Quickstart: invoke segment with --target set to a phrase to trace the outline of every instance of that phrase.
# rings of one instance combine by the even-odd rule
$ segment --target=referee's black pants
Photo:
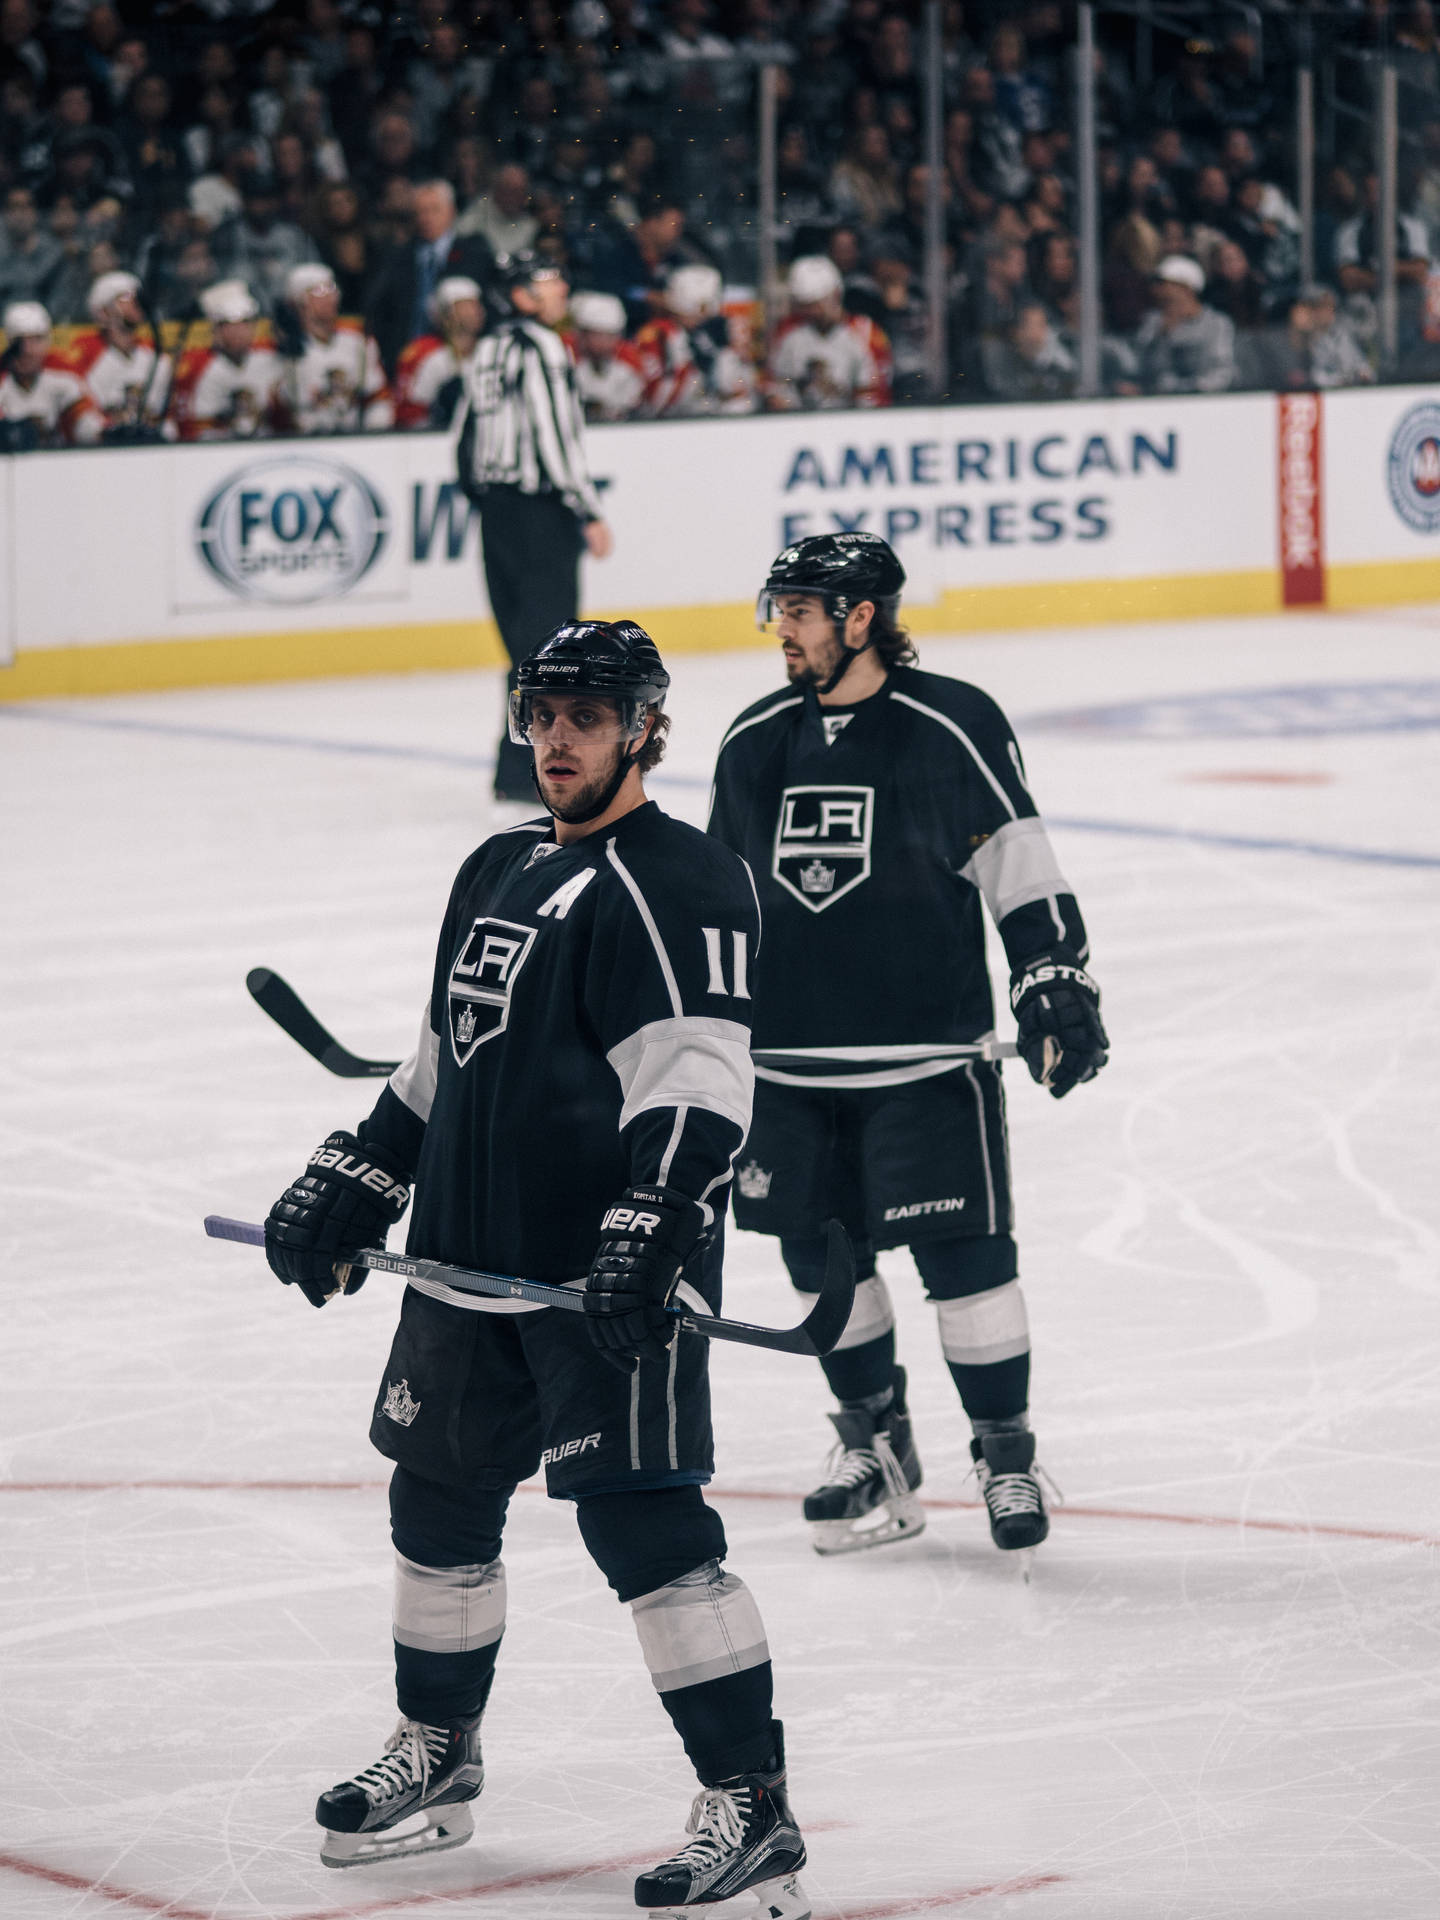
[[[558,626],[577,617],[579,590],[579,557],[584,545],[583,524],[555,493],[528,494],[515,487],[487,487],[480,500],[484,574],[492,610],[511,663],[506,695],[516,687],[516,667]],[[530,750],[512,743],[505,728],[498,747],[494,790],[498,799],[534,800]]]

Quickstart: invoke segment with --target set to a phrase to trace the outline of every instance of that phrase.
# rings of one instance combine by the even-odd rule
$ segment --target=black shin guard
[[[844,1405],[857,1405],[884,1396],[890,1388],[895,1362],[895,1334],[892,1326],[874,1338],[853,1346],[842,1346],[821,1357],[822,1370],[835,1397]],[[803,1294],[819,1293],[824,1277],[827,1243],[823,1236],[783,1236],[780,1241],[781,1255],[794,1286]],[[876,1272],[874,1247],[863,1235],[853,1241],[857,1286],[874,1277]]]
[[[414,1567],[439,1573],[489,1567],[499,1559],[509,1490],[468,1490],[443,1485],[396,1466],[390,1484],[391,1531],[396,1552]],[[394,1644],[398,1708],[406,1717],[430,1725],[451,1725],[477,1717],[484,1711],[493,1682],[500,1641],[498,1637],[483,1646],[445,1650],[406,1644],[397,1638]]]
[[[735,1674],[660,1693],[660,1698],[703,1785],[712,1786],[741,1774],[763,1768],[771,1758],[774,1742],[771,1720],[773,1686],[770,1661]]]
[[[723,1560],[727,1550],[721,1517],[705,1504],[700,1486],[692,1485],[584,1496],[577,1501],[577,1520],[585,1547],[622,1604],[674,1582],[709,1560]]]
[[[989,1425],[1017,1423],[1028,1407],[1031,1355],[1027,1352],[990,1365],[971,1366],[946,1362],[964,1408],[979,1432]]]

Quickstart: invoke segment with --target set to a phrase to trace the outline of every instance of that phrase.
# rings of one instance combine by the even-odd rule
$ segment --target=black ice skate
[[[993,1543],[1003,1551],[1028,1550],[1043,1542],[1048,1533],[1048,1516],[1035,1464],[1035,1438],[1027,1429],[986,1434],[971,1441],[971,1454],[987,1510]]]
[[[810,1920],[811,1905],[796,1876],[806,1863],[805,1846],[787,1802],[782,1728],[775,1722],[775,1752],[768,1766],[704,1789],[694,1800],[686,1829],[693,1837],[673,1856],[635,1881],[635,1905],[650,1909],[650,1920],[678,1920],[698,1908],[750,1893],[758,1900],[757,1920]]]
[[[812,1543],[818,1554],[827,1555],[858,1551],[920,1534],[925,1526],[924,1512],[914,1495],[922,1480],[922,1469],[915,1449],[905,1400],[906,1370],[895,1367],[892,1404],[879,1413],[862,1406],[846,1405],[830,1416],[839,1440],[827,1464],[825,1482],[804,1499],[803,1513],[812,1530]]]
[[[325,1831],[320,1860],[329,1867],[344,1868],[445,1850],[462,1845],[474,1832],[473,1816],[467,1803],[480,1793],[484,1780],[477,1720],[450,1726],[433,1726],[402,1718],[380,1761],[319,1796],[315,1819]]]

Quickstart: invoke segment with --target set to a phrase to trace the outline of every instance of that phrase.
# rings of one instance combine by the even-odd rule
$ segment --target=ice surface
[[[932,1510],[921,1540],[822,1564],[797,1514],[826,1446],[824,1382],[811,1362],[718,1350],[719,1508],[769,1626],[817,1920],[971,1912],[1048,1920],[1427,1920],[1440,1910],[1440,1636],[1436,1597],[1440,1328],[1437,1090],[1440,1086],[1440,756],[1425,726],[1365,730],[1374,708],[1433,722],[1440,675],[1440,610],[1413,611],[928,642],[923,664],[979,681],[1016,717],[1032,782],[1089,921],[1115,1057],[1101,1081],[1056,1104],[1011,1072],[1011,1116],[1042,1460],[1068,1496],[1028,1588],[987,1542],[957,1405],[907,1256],[889,1255]],[[677,1842],[693,1784],[642,1668],[631,1626],[581,1552],[570,1507],[518,1497],[506,1543],[513,1617],[485,1735],[490,1779],[470,1846],[425,1863],[339,1875],[319,1867],[311,1810],[316,1791],[374,1757],[391,1724],[384,1469],[364,1435],[396,1303],[386,1279],[320,1316],[274,1284],[256,1253],[200,1237],[207,1210],[258,1218],[322,1132],[357,1120],[374,1090],[334,1081],[263,1019],[242,990],[249,966],[274,966],[358,1052],[400,1053],[414,1031],[450,874],[486,829],[484,762],[501,710],[497,677],[477,673],[184,693],[0,710],[5,1351],[0,1419],[0,1915],[17,1920],[156,1914],[176,1920],[314,1920],[438,1910],[525,1920],[611,1920],[632,1912],[629,1876]],[[664,806],[700,819],[713,746],[733,712],[778,681],[767,656],[675,657],[674,746],[652,790]],[[1190,695],[1399,685],[1370,703],[1306,696],[1339,730],[1256,732],[1233,701],[1228,723],[1173,718]],[[734,1238],[726,1308],[751,1319],[794,1317],[771,1243]],[[1056,725],[1053,715],[1164,699],[1165,724]]]

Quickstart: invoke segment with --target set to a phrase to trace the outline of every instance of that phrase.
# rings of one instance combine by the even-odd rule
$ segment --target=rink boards
[[[590,434],[591,460],[617,540],[612,559],[585,565],[584,608],[642,618],[666,651],[732,648],[754,638],[753,593],[777,549],[804,534],[862,528],[889,538],[908,568],[907,620],[919,634],[1389,604],[1440,598],[1440,405],[1427,388],[1390,388],[1329,394],[1191,396],[996,408],[912,409],[607,427]],[[455,486],[453,437],[427,434],[44,453],[0,458],[0,699],[496,663],[503,659],[480,577],[478,516]]]

